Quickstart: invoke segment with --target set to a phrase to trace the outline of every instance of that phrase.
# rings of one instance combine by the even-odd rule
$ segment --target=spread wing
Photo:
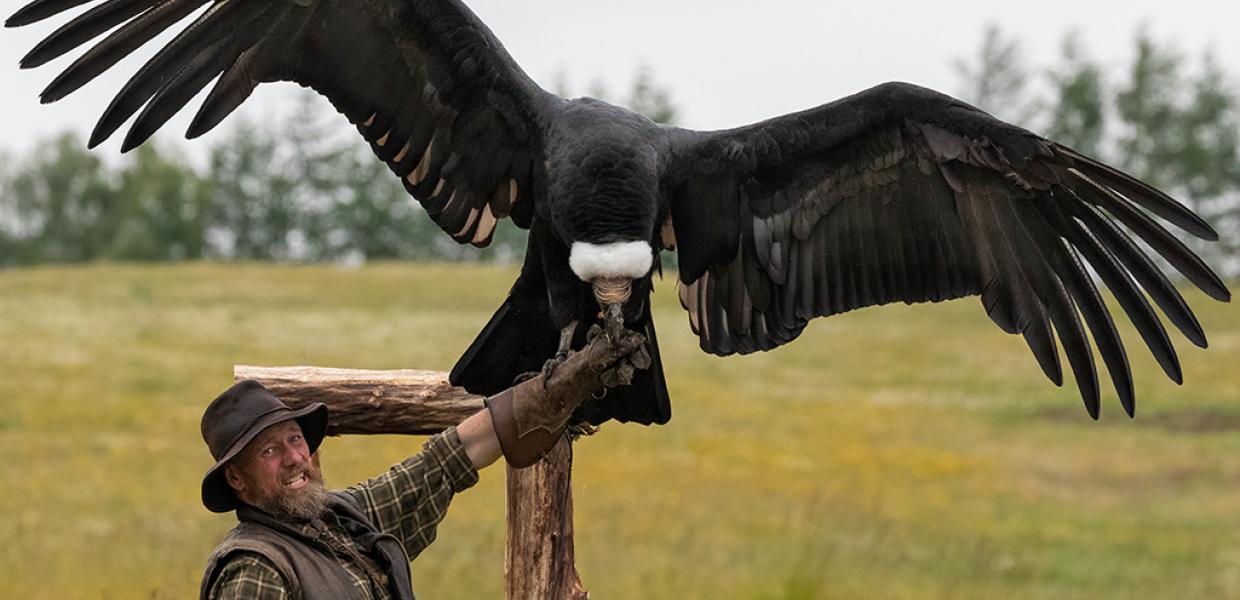
[[[188,24],[132,77],[107,108],[90,138],[92,148],[108,138],[136,114],[122,147],[125,152],[144,142],[212,81],[216,83],[195,116],[187,134],[191,139],[209,131],[245,101],[260,82],[289,81],[310,87],[327,97],[352,123],[443,229],[458,241],[487,245],[499,219],[511,215],[519,225],[529,226],[535,187],[541,180],[542,159],[539,121],[544,107],[558,100],[529,80],[486,27],[457,0],[38,0],[14,13],[5,26],[23,26],[89,3],[90,7],[59,28],[21,60],[22,68],[34,68],[103,36],[55,79],[40,96],[46,104],[72,93],[169,28],[188,19]]]
[[[1181,369],[1171,341],[1145,293],[1192,343],[1205,348],[1206,336],[1180,294],[1135,240],[1134,235],[1211,297],[1227,302],[1231,293],[1205,263],[1146,212],[1203,239],[1216,240],[1218,235],[1200,218],[1163,193],[1112,168],[1001,121],[949,97],[907,84],[887,84],[823,107],[734,130],[710,133],[678,131],[673,136],[674,158],[664,186],[671,191],[670,216],[680,263],[680,297],[703,349],[719,355],[767,350],[795,339],[811,318],[895,302],[916,303],[979,295],[987,313],[1005,332],[1022,334],[1046,375],[1059,386],[1063,377],[1055,339],[1060,340],[1090,415],[1099,415],[1097,370],[1085,330],[1091,333],[1128,414],[1134,411],[1132,376],[1123,344],[1086,264],[1113,293],[1170,379],[1181,382]]]

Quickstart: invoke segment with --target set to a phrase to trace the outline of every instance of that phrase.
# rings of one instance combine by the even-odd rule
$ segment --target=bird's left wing
[[[5,21],[8,27],[27,25],[89,3],[93,5],[64,24],[22,59],[22,68],[37,67],[104,36],[57,76],[40,97],[50,103],[75,91],[181,21],[190,21],[129,80],[101,117],[89,141],[94,148],[137,114],[122,146],[125,151],[143,143],[212,81],[217,81],[196,115],[187,134],[191,139],[209,131],[246,100],[261,82],[292,81],[323,94],[347,117],[440,226],[460,243],[488,244],[498,219],[511,215],[518,224],[527,227],[543,163],[539,125],[544,107],[557,100],[525,75],[486,26],[458,0],[35,0]]]
[[[1133,233],[1210,296],[1226,301],[1231,295],[1219,278],[1189,249],[1148,215],[1146,210],[1199,237],[1217,240],[1217,234],[1200,218],[1164,194],[1120,172],[936,92],[905,84],[887,84],[823,107],[734,130],[706,133],[672,130],[672,158],[662,183],[669,196],[669,222],[664,228],[665,245],[676,245],[680,268],[680,297],[704,351],[723,355],[772,349],[797,337],[811,318],[894,302],[917,303],[980,295],[988,315],[1006,332],[1023,334],[1044,372],[1056,385],[1063,383],[1055,336],[1062,344],[1090,415],[1098,416],[1099,394],[1094,358],[1080,316],[1092,334],[1128,413],[1134,412],[1132,377],[1122,342],[1085,264],[1089,264],[1114,294],[1170,378],[1181,381],[1181,369],[1172,344],[1141,288],[1195,345],[1206,346],[1205,334],[1180,294],[1127,231]]]

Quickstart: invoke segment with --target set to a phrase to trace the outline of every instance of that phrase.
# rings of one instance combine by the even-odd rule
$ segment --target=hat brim
[[[259,433],[274,425],[291,420],[296,420],[301,428],[303,436],[311,453],[316,452],[326,433],[328,418],[328,409],[323,403],[315,403],[296,410],[275,410],[260,417],[230,446],[228,451],[207,472],[203,479],[201,494],[204,506],[213,512],[222,513],[236,509],[240,503],[234,491],[225,479],[225,465],[244,449]]]

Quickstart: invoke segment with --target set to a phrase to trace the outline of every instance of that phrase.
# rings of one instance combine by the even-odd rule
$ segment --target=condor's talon
[[[602,427],[591,425],[588,423],[583,422],[567,426],[567,431],[570,437],[574,441],[582,437],[594,435],[600,431]]]
[[[636,369],[643,370],[650,368],[653,363],[652,358],[644,344],[630,356],[630,362]]]
[[[577,321],[572,321],[561,329],[559,341],[556,354],[544,364],[542,370],[544,390],[556,368],[561,364],[565,362],[572,353],[571,347],[573,335],[577,326]]]
[[[513,386],[535,378],[539,376],[542,373],[532,371],[528,372],[522,373],[516,376],[513,381]]]
[[[587,344],[592,343],[595,339],[601,335],[604,335],[604,331],[603,327],[597,324],[593,324],[588,330],[586,336],[586,340]]]
[[[542,383],[545,391],[547,385],[556,369],[567,360],[572,353],[568,351],[562,351],[557,353],[554,357],[546,361],[543,366],[541,372],[543,379]]]
[[[625,329],[623,324],[617,324],[609,322],[606,331],[607,338],[610,343],[617,343],[622,337]]]

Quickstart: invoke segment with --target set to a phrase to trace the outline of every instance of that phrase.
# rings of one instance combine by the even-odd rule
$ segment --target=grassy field
[[[1020,339],[1000,334],[973,299],[936,306],[877,308],[817,322],[793,346],[759,356],[717,359],[699,352],[668,281],[663,283],[655,311],[674,401],[674,421],[662,428],[607,425],[599,435],[576,444],[577,565],[595,598],[1240,598],[1240,310],[1190,294],[1213,345],[1203,353],[1176,336],[1185,366],[1185,387],[1166,381],[1129,327],[1124,330],[1137,375],[1138,418],[1127,420],[1112,392],[1105,398],[1101,422],[1090,421],[1074,390],[1047,384]],[[360,268],[191,265],[160,267],[107,265],[0,272],[0,582],[1,598],[186,598],[195,595],[204,559],[235,519],[207,512],[198,502],[199,479],[211,461],[197,431],[206,402],[230,383],[233,363],[448,369],[500,300],[515,273],[507,269],[452,266],[382,265]],[[415,588],[423,598],[500,598],[503,573],[503,469],[486,470],[478,487],[457,499],[436,543],[414,564]],[[331,439],[323,445],[326,477],[339,487],[376,473],[420,447],[420,438]]]

